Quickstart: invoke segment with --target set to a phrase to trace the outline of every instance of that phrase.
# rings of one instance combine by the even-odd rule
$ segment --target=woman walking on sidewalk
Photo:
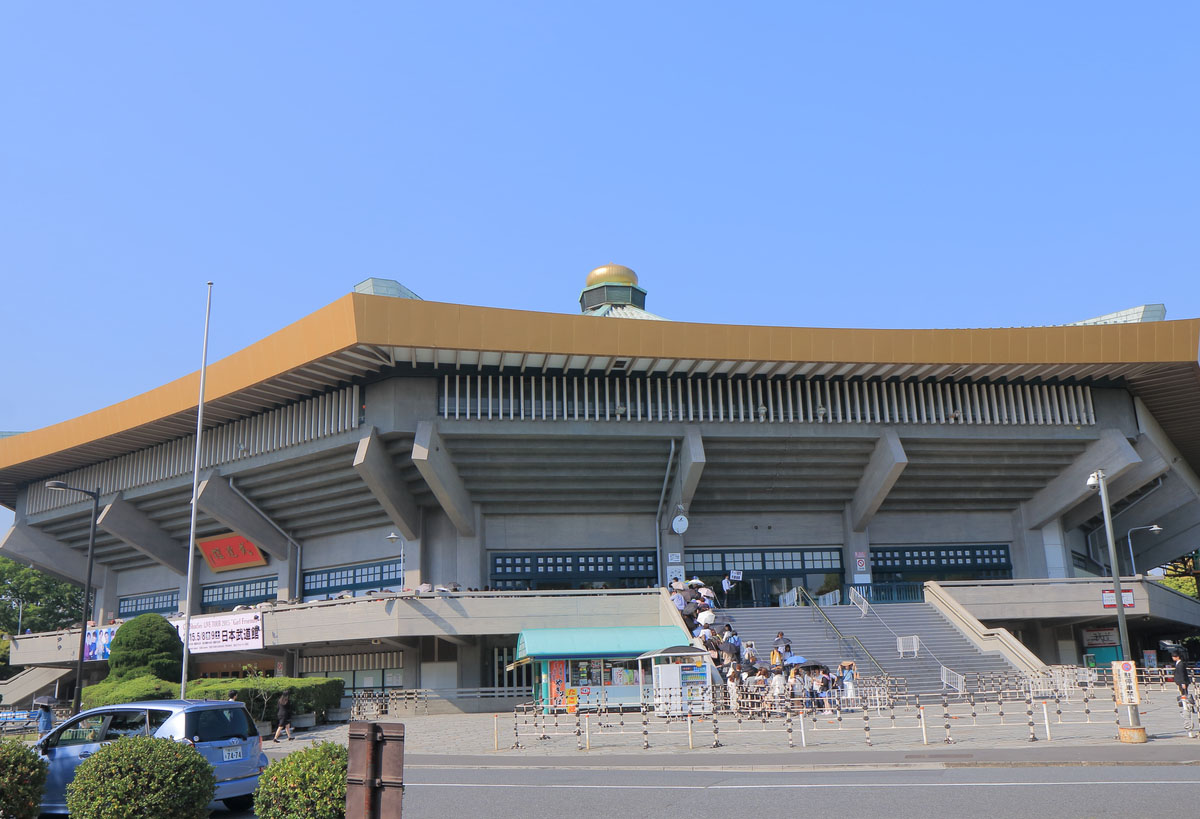
[[[277,726],[273,741],[278,743],[281,732],[286,731],[287,737],[289,741],[293,740],[291,723],[292,719],[292,708],[290,702],[290,696],[289,692],[285,692],[279,697],[277,708]]]

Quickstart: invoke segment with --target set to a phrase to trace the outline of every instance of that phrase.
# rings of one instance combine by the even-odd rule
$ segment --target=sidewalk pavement
[[[1178,708],[1168,700],[1143,704],[1140,717],[1149,741],[1143,745],[1119,742],[1112,707],[1093,711],[1090,723],[1069,721],[1083,718],[1081,713],[1065,713],[1058,724],[1052,703],[1046,716],[1037,706],[1031,740],[1025,707],[1006,714],[1002,725],[995,713],[952,714],[949,744],[941,707],[927,709],[924,738],[914,709],[896,710],[895,728],[888,712],[870,714],[870,746],[866,740],[861,711],[845,713],[840,725],[831,717],[806,718],[802,737],[799,718],[793,718],[790,748],[786,721],[777,717],[769,722],[718,715],[715,734],[712,717],[692,720],[690,746],[687,720],[670,721],[648,717],[644,739],[641,713],[583,720],[577,737],[574,716],[544,725],[522,715],[516,721],[518,747],[514,747],[514,714],[399,715],[378,720],[405,724],[405,764],[409,767],[585,767],[694,770],[721,769],[791,770],[872,767],[1005,767],[1071,765],[1200,765],[1200,740],[1187,737]],[[275,759],[319,741],[348,742],[348,725],[325,725],[296,733],[297,740],[263,744],[268,756]],[[713,748],[714,735],[722,745]]]

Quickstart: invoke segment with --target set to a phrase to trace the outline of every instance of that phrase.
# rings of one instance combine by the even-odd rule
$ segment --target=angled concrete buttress
[[[97,524],[102,529],[115,536],[133,548],[179,575],[187,575],[187,555],[185,546],[172,538],[154,522],[137,509],[133,504],[118,496],[101,511]]]
[[[863,533],[909,462],[895,429],[883,429],[870,458],[849,507],[850,523],[854,532]]]
[[[1120,431],[1110,428],[1102,431],[1099,438],[1091,443],[1086,450],[1036,494],[1022,505],[1024,525],[1030,529],[1039,529],[1088,498],[1095,491],[1086,486],[1089,474],[1102,468],[1108,481],[1113,481],[1143,460]]]
[[[25,524],[17,524],[11,528],[0,542],[0,556],[7,557],[23,565],[30,566],[59,578],[82,585],[86,582],[87,566],[86,554],[78,552],[52,536]],[[94,566],[92,582],[94,588],[106,585],[109,571],[97,562]]]
[[[289,561],[289,543],[286,537],[279,532],[271,522],[233,490],[226,478],[213,474],[201,481],[198,490],[198,509],[253,542],[279,560]]]
[[[475,517],[471,498],[454,465],[434,424],[428,421],[420,421],[417,426],[412,453],[414,464],[460,535],[473,538],[475,532]]]
[[[401,531],[407,541],[419,540],[421,533],[421,511],[404,481],[393,465],[384,442],[373,427],[369,434],[360,440],[353,465],[360,477],[392,521]]]

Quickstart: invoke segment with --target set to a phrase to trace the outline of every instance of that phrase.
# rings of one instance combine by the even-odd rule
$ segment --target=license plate
[[[223,761],[227,762],[231,761],[240,760],[243,758],[243,751],[240,746],[223,748]]]

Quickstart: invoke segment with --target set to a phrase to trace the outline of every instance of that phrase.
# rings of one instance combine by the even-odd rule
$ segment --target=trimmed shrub
[[[323,742],[291,754],[282,760],[272,764],[260,775],[259,784],[254,797],[254,810],[259,819],[342,819],[345,815],[345,805],[347,790],[348,751],[344,746],[330,742]]]
[[[7,819],[36,819],[40,813],[40,805],[47,773],[47,764],[28,746],[16,739],[2,739],[0,743],[0,817]]]
[[[240,701],[245,702],[255,720],[271,721],[275,718],[278,698],[284,691],[290,691],[293,710],[295,714],[311,712],[322,713],[328,709],[339,707],[343,693],[344,682],[337,678],[298,678],[253,676],[244,678],[218,678],[189,681],[187,691],[189,698],[225,700],[230,690],[236,690]]]
[[[130,736],[101,747],[79,765],[73,780],[67,787],[67,806],[71,816],[77,819],[123,819],[127,817],[171,817],[175,819],[202,819],[209,815],[207,807],[215,795],[215,776],[212,767],[195,748],[188,744],[165,738]]]
[[[120,626],[112,640],[109,659],[109,680],[125,680],[148,675],[176,683],[180,682],[183,646],[175,627],[160,614],[146,613],[133,618]]]
[[[81,697],[81,702],[84,709],[136,701],[174,699],[179,695],[179,684],[162,680],[152,676],[147,675],[130,679],[114,680],[110,677],[100,683],[84,687]]]

